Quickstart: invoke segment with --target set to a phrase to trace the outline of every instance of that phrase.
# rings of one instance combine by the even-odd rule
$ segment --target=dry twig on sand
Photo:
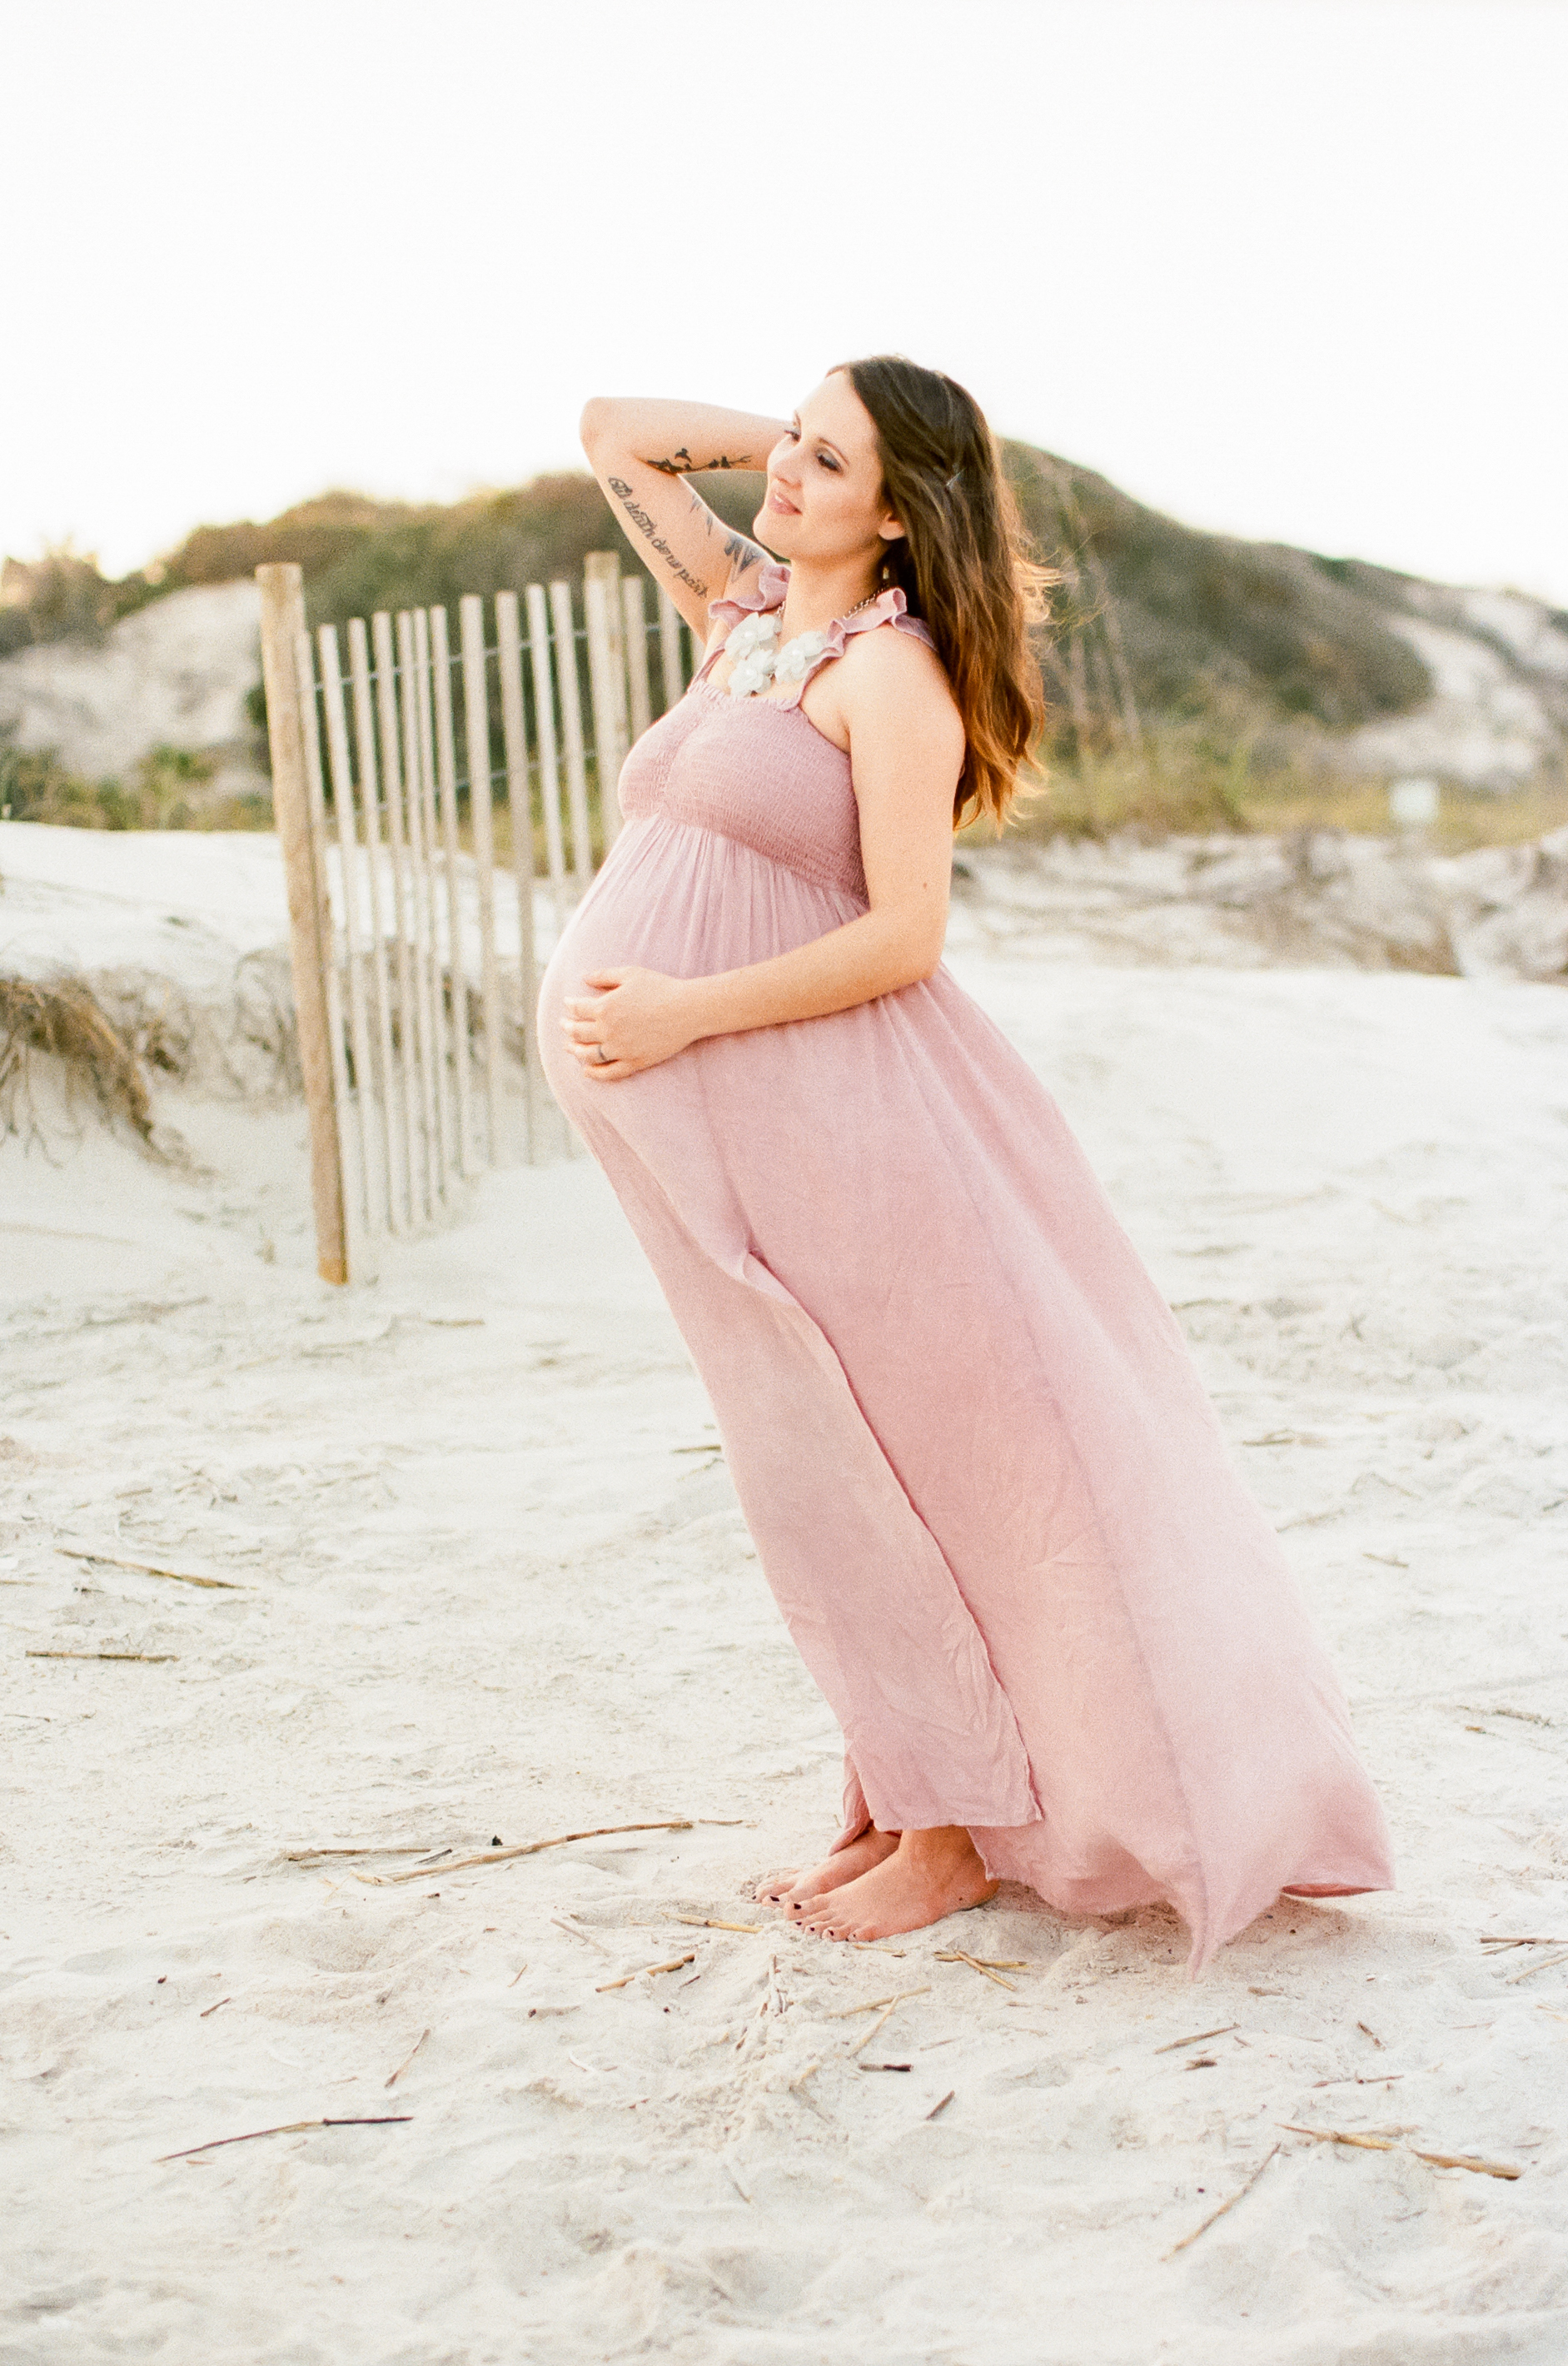
[[[1491,2162],[1478,2157],[1446,2154],[1404,2145],[1396,2139],[1353,2132],[1313,2129],[1288,2124],[1279,2124],[1289,2132],[1300,2134],[1314,2141],[1334,2143],[1352,2147],[1383,2151],[1407,2151],[1416,2158],[1437,2167],[1461,2169],[1509,2180],[1517,2180],[1523,2172],[1518,2166]]]
[[[53,1549],[62,1556],[91,1563],[96,1563],[186,1583],[199,1588],[216,1590],[246,1590],[235,1583],[186,1572],[101,1551],[56,1545]]]
[[[375,1845],[310,1848],[286,1853],[284,1861],[292,1864],[308,1864],[326,1858],[344,1858],[380,1855],[391,1856],[409,1855],[427,1859],[431,1853],[422,1844],[399,1844],[384,1846]]]
[[[432,2033],[430,2028],[426,2026],[404,2059],[384,2081],[385,2088],[389,2090],[412,2063]]]
[[[865,2012],[881,2011],[885,2007],[891,2007],[910,1998],[930,1993],[930,1988],[929,1984],[889,1997],[882,1997],[845,2008],[836,2009],[821,2017],[828,2020],[854,2017]]]
[[[498,1850],[494,1848],[459,1859],[443,1866],[444,1873],[512,1861],[581,1840],[630,1832],[689,1831],[694,1827],[691,1819],[678,1819],[620,1824],[576,1831],[542,1841]],[[423,1867],[383,1876],[355,1871],[354,1877],[365,1883],[382,1887],[421,1877]]]
[[[58,1649],[28,1649],[24,1656],[32,1659],[67,1660],[102,1662],[139,1662],[152,1664],[169,1663],[175,1661],[177,1655],[109,1651],[90,1651]]]
[[[1212,2225],[1238,2203],[1255,2186],[1271,2161],[1282,2148],[1278,2142],[1258,2164],[1241,2188],[1215,2209],[1188,2235],[1170,2247],[1163,2256],[1167,2262],[1192,2244]]]
[[[1517,1984],[1542,1970],[1553,1967],[1568,1961],[1568,1948],[1560,1953],[1537,1957],[1520,1970],[1506,1976],[1505,1984]]]
[[[554,1927],[590,1944],[606,1955],[612,1955],[614,1951],[608,1944],[586,1930],[578,1926],[574,1921],[551,1915],[548,1919]]]
[[[941,2115],[954,2099],[955,2090],[950,2090],[924,2115],[927,2122],[933,2121]]]
[[[1234,2022],[1164,2044],[1153,2050],[1156,2056],[1183,2048],[1229,2032],[1238,2027],[1238,2023]]]
[[[760,1935],[765,1926],[750,1925],[708,1918],[699,1918],[683,1915],[673,1915],[670,1919],[688,1927],[694,1927],[754,1935]]]
[[[229,1995],[220,1999],[214,2003],[207,2008],[203,2009],[198,2017],[203,2018],[209,2017],[222,2006],[232,2000],[232,1996]]]
[[[214,2149],[279,2135],[310,2132],[325,2128],[405,2124],[412,2120],[412,2113],[313,2119],[265,2128],[187,2147],[155,2158],[154,2165],[188,2158]]]
[[[887,2004],[877,2019],[850,2049],[850,2059],[859,2056],[892,2017],[904,1999],[895,1999]]]
[[[694,1961],[694,1950],[671,1960],[639,1968],[617,1978],[597,1985],[595,1992],[602,1993],[623,1988],[639,1978],[675,1971]]]
[[[1016,1990],[1016,1983],[1002,1977],[999,1970],[987,1962],[962,1950],[953,1949],[936,1952],[935,1960],[964,1964],[978,1972],[995,1984],[1011,1992]],[[1010,1968],[1026,1968],[1022,1964],[1009,1966]]]

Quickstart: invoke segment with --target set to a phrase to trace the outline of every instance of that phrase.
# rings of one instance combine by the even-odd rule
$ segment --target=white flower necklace
[[[806,632],[778,646],[782,625],[782,608],[748,614],[731,630],[724,648],[733,662],[727,686],[731,697],[744,697],[759,693],[773,681],[790,682],[801,681],[829,644],[830,628]],[[874,591],[839,619],[840,623],[874,603],[882,594]]]

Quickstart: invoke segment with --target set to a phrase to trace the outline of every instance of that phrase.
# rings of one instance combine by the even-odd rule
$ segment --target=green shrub
[[[0,812],[6,818],[103,829],[265,829],[272,828],[271,798],[255,791],[215,799],[205,794],[218,768],[212,757],[161,745],[140,760],[130,785],[111,777],[93,782],[68,770],[52,751],[28,751],[0,741]]]

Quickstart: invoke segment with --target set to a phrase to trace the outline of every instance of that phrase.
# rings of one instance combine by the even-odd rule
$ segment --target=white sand
[[[6,2148],[0,2360],[16,2366],[152,2359],[180,2366],[459,2366],[670,2357],[697,2366],[1063,2366],[1559,2364],[1568,2350],[1568,1971],[1538,1948],[1491,1957],[1482,1932],[1568,1937],[1568,1635],[1560,1573],[1568,1472],[1562,1264],[1568,1000],[1551,987],[1400,975],[1107,968],[959,952],[955,964],[1056,1090],[1191,1335],[1237,1452],[1280,1527],[1337,1657],[1394,1826],[1402,1885],[1393,1896],[1274,1910],[1192,1985],[1168,1913],[1069,1922],[1024,1893],[885,1951],[833,1951],[748,1903],[755,1876],[822,1843],[838,1802],[838,1738],[768,1600],[681,1345],[602,1179],[583,1160],[490,1177],[450,1234],[390,1248],[375,1288],[334,1294],[313,1278],[299,1110],[165,1098],[208,1174],[163,1171],[91,1126],[45,1158],[0,1148],[0,1257],[7,1323],[0,1572],[9,1803],[0,1946]],[[412,1857],[295,1859],[311,1846],[470,1850],[663,1817],[694,1823],[377,1887]],[[1516,2182],[1281,2134],[1292,2122],[1517,2164]],[[396,2111],[407,2124],[278,2136],[159,2166],[157,2155],[281,2123]],[[85,1545],[234,1582],[220,1593],[60,1555]],[[1280,2143],[1283,2149],[1233,2213],[1166,2258]],[[1006,1990],[939,1949],[1024,1961]],[[600,1984],[691,1950],[692,1966],[603,1993]],[[850,2007],[911,1989],[885,2029]]]

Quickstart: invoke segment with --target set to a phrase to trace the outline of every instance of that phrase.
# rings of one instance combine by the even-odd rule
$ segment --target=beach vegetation
[[[271,828],[271,797],[257,789],[212,793],[219,764],[213,754],[161,745],[146,752],[128,777],[88,778],[66,767],[52,750],[26,750],[0,738],[0,818],[116,830]]]
[[[1036,554],[1060,572],[1050,625],[1036,644],[1051,714],[1034,791],[1021,801],[1011,826],[1032,837],[1333,828],[1387,833],[1387,779],[1348,771],[1340,742],[1355,727],[1412,712],[1432,693],[1427,668],[1396,624],[1453,595],[1359,560],[1201,533],[1139,503],[1100,475],[1029,444],[1007,442],[1003,460]],[[115,619],[180,589],[247,578],[265,560],[299,563],[312,625],[423,604],[455,609],[462,594],[579,579],[588,552],[617,546],[617,530],[597,485],[585,472],[559,472],[449,504],[390,502],[337,490],[265,521],[202,526],[150,568],[112,584],[69,547],[25,568],[8,561],[0,612],[0,651],[33,639],[99,637]],[[228,797],[192,770],[210,760],[157,749],[127,779],[85,782],[54,760],[0,745],[0,801],[15,817],[107,828],[268,827],[269,801],[258,793]],[[1568,820],[1568,777],[1560,758],[1528,785],[1502,794],[1446,784],[1429,843],[1442,849],[1520,841]],[[748,533],[757,507],[759,478],[736,470],[703,478],[702,493],[726,524]],[[246,708],[265,766],[265,703],[257,682]]]

